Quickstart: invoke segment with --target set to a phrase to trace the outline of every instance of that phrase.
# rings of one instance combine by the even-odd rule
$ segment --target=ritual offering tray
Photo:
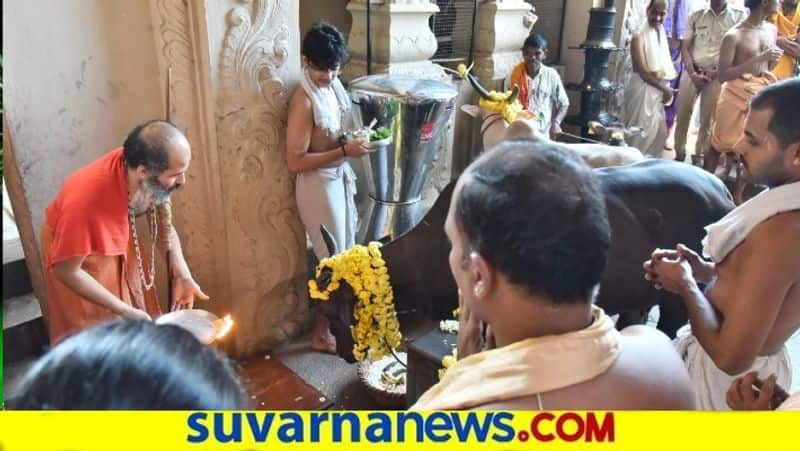
[[[366,359],[357,365],[359,379],[367,389],[371,397],[382,407],[405,408],[406,390],[406,368],[407,356],[405,352],[395,352],[400,361],[390,354],[376,361]]]
[[[385,127],[379,127],[377,130],[371,131],[369,137],[369,141],[364,145],[370,149],[376,149],[380,147],[384,147],[391,144],[393,136],[392,132],[389,128]]]
[[[211,344],[225,336],[229,331],[233,324],[229,315],[221,318],[210,312],[199,309],[190,309],[186,310],[178,310],[162,315],[155,319],[155,324],[169,324],[178,326],[190,332],[201,342],[205,344]]]

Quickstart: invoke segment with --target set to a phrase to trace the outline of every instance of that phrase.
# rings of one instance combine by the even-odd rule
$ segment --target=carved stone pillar
[[[294,197],[293,180],[284,163],[286,106],[288,96],[299,77],[298,3],[292,0],[211,1],[151,0],[158,61],[163,75],[170,66],[173,72],[171,117],[186,131],[193,148],[193,158],[186,189],[174,199],[174,216],[187,258],[198,281],[212,299],[201,306],[219,314],[231,314],[237,325],[226,343],[230,353],[239,356],[255,353],[297,334],[306,318],[308,307],[306,283],[305,234],[297,214]]]
[[[532,10],[532,6],[523,0],[490,0],[482,1],[478,8],[478,16],[475,40],[475,64],[473,72],[487,87],[499,88],[503,81],[513,68],[521,59],[521,49],[524,41],[528,36],[537,19]]]
[[[385,73],[414,76],[420,78],[449,79],[441,68],[429,60],[437,50],[437,40],[430,28],[428,22],[431,15],[439,11],[439,7],[427,0],[371,0],[371,15],[370,19],[372,74]],[[367,74],[367,0],[351,0],[346,7],[352,17],[352,24],[348,39],[348,49],[352,58],[345,68],[341,77],[344,82]]]

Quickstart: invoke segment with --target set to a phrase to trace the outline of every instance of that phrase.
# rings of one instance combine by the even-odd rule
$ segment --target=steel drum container
[[[421,194],[429,171],[438,151],[440,142],[453,111],[457,90],[450,84],[440,81],[384,74],[367,76],[353,80],[349,86],[350,97],[355,106],[356,121],[364,125],[377,121],[373,129],[384,127],[391,129],[392,138],[374,147],[364,159],[369,195],[366,213],[360,224],[357,241],[363,243],[388,237],[394,239],[415,226],[425,213],[422,209]]]

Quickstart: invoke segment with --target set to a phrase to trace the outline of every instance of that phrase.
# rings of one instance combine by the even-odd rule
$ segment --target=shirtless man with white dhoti
[[[688,310],[690,325],[681,329],[675,342],[690,372],[700,409],[727,409],[726,393],[735,377],[754,370],[762,380],[775,374],[773,382],[783,387],[791,387],[791,370],[784,344],[800,326],[800,174],[800,121],[796,113],[800,100],[800,79],[793,78],[764,88],[752,98],[744,125],[744,136],[734,148],[743,160],[746,176],[751,182],[766,185],[769,189],[739,206],[719,221],[706,227],[707,235],[703,242],[705,259],[681,244],[674,250],[656,250],[644,265],[645,277],[660,287],[680,295]]]
[[[287,125],[287,149],[286,160],[289,171],[296,175],[296,198],[300,216],[318,259],[328,258],[328,252],[319,227],[323,224],[336,242],[337,249],[342,251],[355,245],[357,215],[354,197],[356,189],[355,174],[345,158],[363,156],[368,150],[359,141],[342,139],[342,134],[350,119],[351,103],[338,77],[339,72],[348,57],[344,38],[336,28],[326,23],[316,23],[305,35],[302,46],[303,73],[300,86],[296,89],[289,102]],[[335,352],[335,339],[329,330],[327,319],[318,311],[315,316],[312,348],[326,352]]]

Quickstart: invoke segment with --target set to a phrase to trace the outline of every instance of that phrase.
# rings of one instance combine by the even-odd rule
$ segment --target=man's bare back
[[[731,329],[741,328],[739,335],[746,336],[751,343],[764,341],[755,351],[759,356],[776,353],[800,326],[800,251],[787,243],[800,243],[800,211],[792,211],[774,216],[756,227],[741,245],[736,248],[718,265],[716,279],[706,288],[706,295],[719,313],[725,320],[725,328],[729,320],[736,323],[730,325]]]

